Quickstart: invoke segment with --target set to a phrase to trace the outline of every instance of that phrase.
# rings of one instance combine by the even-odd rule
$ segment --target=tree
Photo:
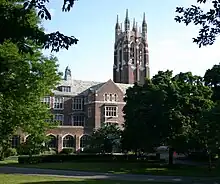
[[[41,19],[51,20],[51,16],[49,12],[46,7],[46,3],[50,0],[14,0],[16,1],[1,0],[0,5],[0,20],[1,24],[0,29],[1,34],[0,37],[0,45],[10,38],[11,42],[17,44],[20,51],[25,52],[32,52],[32,46],[26,42],[28,38],[29,39],[46,49],[50,48],[54,51],[58,52],[60,48],[68,49],[72,44],[77,44],[78,41],[79,40],[72,36],[70,37],[64,35],[58,31],[53,33],[46,34],[43,29],[40,28],[31,22],[29,18],[31,12],[35,12],[37,9],[38,15]],[[62,11],[70,11],[74,4],[75,0],[65,0],[63,6]]]
[[[46,95],[51,93],[51,89],[53,89],[59,80],[60,76],[57,71],[56,58],[52,57],[48,58],[43,56],[39,50],[36,50],[33,55],[27,54],[20,54],[17,46],[10,42],[6,42],[0,46],[0,57],[2,58],[2,62],[5,62],[11,64],[8,68],[7,72],[2,73],[1,78],[4,83],[1,83],[1,87],[8,90],[0,91],[0,111],[1,115],[0,120],[0,147],[3,155],[5,149],[7,149],[8,143],[12,135],[16,133],[19,129],[22,131],[32,135],[43,135],[47,129],[56,124],[44,121],[47,119],[52,119],[50,111],[46,105],[41,103],[41,98]]]
[[[219,122],[220,114],[220,106],[219,104],[217,105],[208,111],[204,111],[203,114],[203,115],[200,120],[197,127],[198,129],[199,142],[203,147],[203,151],[205,151],[208,153],[209,159],[209,167],[211,170],[212,166],[212,159],[214,155],[219,153],[220,144],[219,146],[220,138],[220,126]]]
[[[207,70],[204,76],[205,85],[211,88],[213,92],[212,99],[215,102],[219,103],[220,99],[220,64],[216,65],[215,64],[212,68]]]
[[[20,130],[21,131],[31,135],[33,137],[42,137],[41,140],[43,140],[46,129],[53,127],[56,123],[44,121],[47,119],[52,119],[50,111],[46,105],[41,103],[41,99],[46,95],[50,95],[52,89],[54,89],[60,78],[58,71],[57,59],[53,56],[47,57],[43,56],[41,48],[41,43],[36,44],[36,42],[30,38],[25,38],[25,42],[30,45],[32,49],[32,53],[20,52],[20,43],[15,41],[12,39],[6,40],[0,44],[0,60],[1,58],[0,67],[0,111],[1,115],[0,120],[0,151],[1,159],[3,159],[5,150],[8,148],[10,140],[13,134]],[[26,14],[26,19],[29,24],[37,29],[41,29],[39,25],[40,21],[36,13],[34,10]],[[12,7],[19,7],[15,1],[10,1]],[[0,3],[1,7],[5,7],[2,5],[9,5],[8,2],[2,1]]]
[[[202,10],[200,6],[192,5],[189,8],[179,7],[176,8],[176,12],[181,15],[176,16],[175,19],[177,22],[181,23],[183,22],[186,26],[192,23],[192,24],[196,25],[200,25],[201,27],[199,31],[199,34],[197,38],[193,38],[193,42],[194,42],[199,45],[199,47],[208,45],[212,45],[215,41],[217,37],[220,33],[220,1],[218,0],[212,0],[214,1],[206,0],[197,0],[197,3],[204,4],[208,4],[208,2],[212,2],[212,7],[209,11],[205,12]]]
[[[119,127],[113,124],[109,125],[104,125],[100,128],[93,132],[93,133],[89,142],[89,148],[94,151],[96,152],[107,153],[111,153],[120,148],[121,136],[121,131]]]
[[[146,85],[140,86],[135,85],[133,88],[128,89],[126,93],[126,104],[124,108],[125,118],[124,143],[127,139],[127,145],[131,149],[137,149],[142,150],[145,152],[151,151],[154,147],[162,145],[168,145],[170,149],[170,164],[172,164],[172,156],[173,150],[184,152],[196,147],[198,145],[199,141],[196,136],[198,135],[197,126],[198,122],[204,111],[210,110],[213,106],[211,99],[212,94],[212,90],[208,87],[204,85],[203,78],[198,76],[193,76],[190,72],[186,73],[181,73],[173,77],[172,75],[172,71],[164,71],[166,72],[159,71],[150,81],[146,81]]]

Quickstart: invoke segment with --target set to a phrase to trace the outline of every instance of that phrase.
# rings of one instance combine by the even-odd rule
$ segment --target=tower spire
[[[128,9],[126,9],[126,15],[124,25],[125,23],[125,29],[127,32],[130,28],[130,21],[128,15]]]
[[[147,25],[146,21],[145,12],[143,14],[142,30],[142,35],[145,39],[147,35]]]
[[[115,28],[118,29],[120,29],[119,20],[119,16],[117,14],[116,24]]]
[[[136,26],[135,17],[133,20],[133,26],[132,30],[135,31],[136,31]]]

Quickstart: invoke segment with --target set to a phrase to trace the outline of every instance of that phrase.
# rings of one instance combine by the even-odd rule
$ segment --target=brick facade
[[[138,31],[137,26],[134,21],[133,29],[130,31],[130,22],[128,18],[128,13],[127,11],[125,22],[125,31],[123,32],[117,20],[115,31],[115,44],[114,55],[113,78],[113,82],[111,79],[106,82],[83,81],[79,80],[73,80],[71,76],[71,71],[68,67],[66,68],[64,78],[57,87],[57,89],[52,91],[52,96],[45,97],[43,102],[49,105],[55,117],[55,119],[60,121],[60,126],[57,127],[48,131],[47,135],[51,137],[50,146],[59,150],[60,151],[66,147],[72,147],[78,150],[85,146],[84,140],[96,129],[100,127],[103,123],[116,123],[121,127],[124,122],[122,110],[125,104],[123,99],[127,88],[132,87],[134,82],[142,83],[146,77],[149,77],[149,63],[147,37],[147,29],[145,19],[145,14],[144,17],[142,27],[142,31]],[[26,141],[28,135],[22,134],[21,133],[20,140],[22,142]]]

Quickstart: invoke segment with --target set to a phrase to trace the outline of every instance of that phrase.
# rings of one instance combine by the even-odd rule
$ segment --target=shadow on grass
[[[49,181],[35,182],[31,182],[19,183],[22,184],[140,184],[144,182],[139,182],[135,181],[131,182],[132,181],[114,181],[98,180],[90,180],[76,181],[72,180],[74,181]],[[154,182],[154,184],[157,184],[157,182]],[[150,184],[152,183],[147,183]]]
[[[11,162],[6,162],[4,163],[0,163],[0,166],[6,166],[24,168],[34,168],[29,170],[31,173],[31,170],[36,169],[51,169],[55,170],[76,171],[92,172],[119,174],[141,174],[158,175],[181,176],[202,176],[207,177],[220,176],[220,169],[214,169],[210,172],[207,166],[201,166],[179,165],[175,165],[171,167],[170,167],[166,165],[155,164],[143,163],[91,163],[93,162],[86,163],[82,162],[78,162],[72,163],[74,162],[52,163],[29,164],[19,164],[14,162],[10,163]]]

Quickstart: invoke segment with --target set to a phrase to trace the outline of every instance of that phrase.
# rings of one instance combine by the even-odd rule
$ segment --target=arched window
[[[17,148],[20,144],[20,136],[16,135],[14,135],[11,140],[11,147],[13,148]]]
[[[113,101],[113,97],[112,94],[109,94],[109,101]]]
[[[51,148],[57,148],[57,137],[53,135],[49,135],[48,138],[49,136],[48,147]]]
[[[80,148],[83,148],[89,145],[90,136],[88,135],[83,135],[80,139]]]
[[[117,101],[117,94],[114,94],[113,101]]]
[[[106,92],[104,95],[104,101],[108,101],[108,94]]]
[[[63,148],[71,148],[75,147],[75,138],[71,135],[66,135],[63,139]]]

